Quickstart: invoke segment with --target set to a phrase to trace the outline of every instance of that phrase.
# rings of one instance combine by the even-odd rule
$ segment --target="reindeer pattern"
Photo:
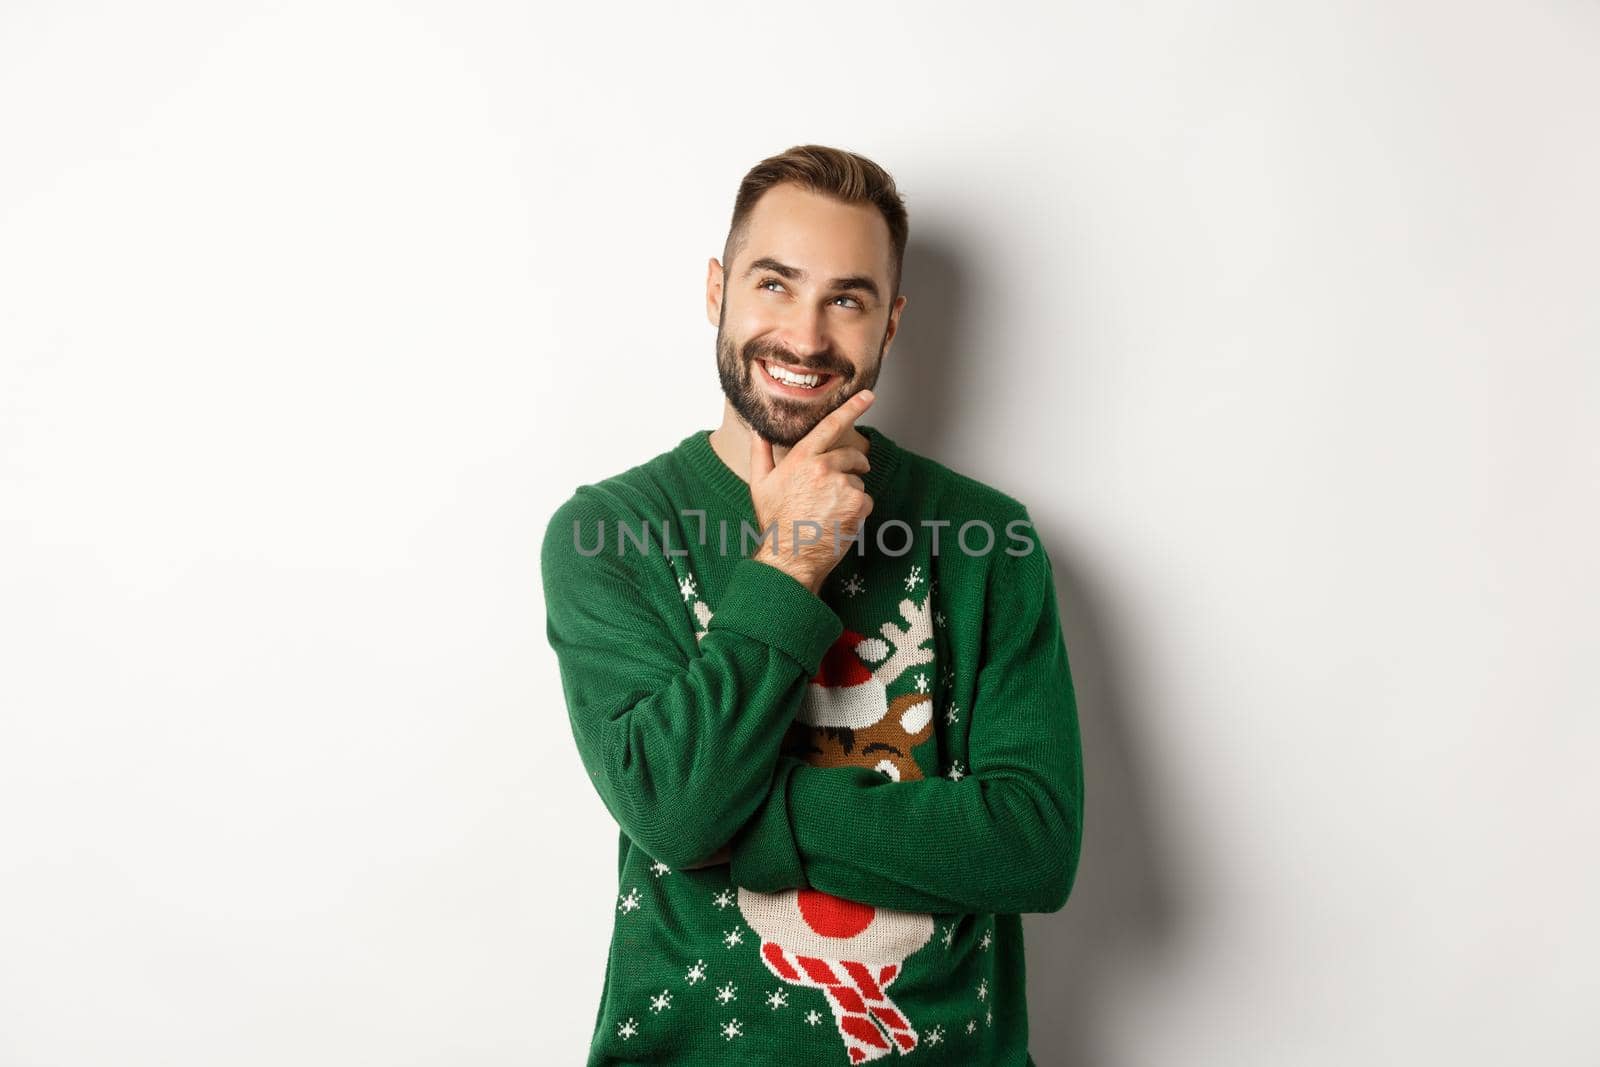
[[[930,942],[934,928],[933,917],[845,900],[809,887],[766,894],[738,887],[736,900],[745,920],[760,937],[760,958],[770,972],[785,983],[818,991],[830,1008],[850,1065],[915,1051],[921,1039],[918,1030],[887,992],[909,957]],[[919,780],[925,775],[912,750],[934,736],[934,700],[927,680],[935,675],[935,650],[932,592],[924,589],[922,596],[899,599],[897,620],[881,622],[874,637],[846,628],[826,654],[783,741],[783,751],[818,766],[866,766],[897,782]],[[697,642],[705,636],[713,612],[702,598],[693,603]],[[914,682],[911,690],[889,698],[890,687],[902,688]]]

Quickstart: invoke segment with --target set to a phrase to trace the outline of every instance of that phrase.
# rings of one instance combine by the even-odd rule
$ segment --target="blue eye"
[[[758,289],[771,292],[778,292],[785,291],[783,282],[775,278],[768,277],[758,283]],[[843,294],[833,299],[836,301],[849,301],[848,307],[852,310],[864,310],[864,306],[858,298]]]

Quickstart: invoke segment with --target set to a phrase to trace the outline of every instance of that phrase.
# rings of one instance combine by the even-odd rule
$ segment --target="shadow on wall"
[[[971,313],[960,304],[972,288],[963,282],[957,238],[937,233],[908,242],[903,267],[902,291],[909,297],[898,332],[883,364],[876,401],[863,423],[882,426],[898,443],[928,455],[948,454],[948,430],[958,424],[954,417],[959,397],[970,396],[982,368],[956,359],[958,353],[978,351],[961,333],[976,326]]]
[[[1116,625],[1115,592],[1097,586],[1089,566],[1074,551],[1063,522],[1052,521],[1049,503],[1027,501],[1053,565],[1066,646],[1077,696],[1085,766],[1085,837],[1072,896],[1061,913],[1025,917],[1031,1055],[1041,1067],[1111,1067],[1114,1051],[1103,1046],[1096,1022],[1113,1009],[1112,998],[1128,984],[1130,967],[1154,965],[1173,952],[1183,919],[1171,872],[1174,860],[1155,825],[1149,799],[1156,793],[1140,760],[1138,726],[1143,717],[1122,692],[1120,651],[1125,645]],[[960,239],[935,233],[907,246],[904,288],[910,298],[882,377],[887,384],[871,419],[908,447],[962,466],[949,444],[963,435],[947,432],[961,423],[1004,427],[1003,413],[978,410],[962,400],[984,394],[977,384],[988,373],[1027,373],[1027,358],[989,351],[982,345],[983,318],[963,277]]]
[[[1085,834],[1076,881],[1066,907],[1057,914],[1025,916],[1031,1051],[1041,1067],[1115,1064],[1114,1051],[1099,1044],[1098,1022],[1113,1013],[1125,1017],[1133,1012],[1113,1009],[1113,998],[1128,986],[1136,968],[1151,967],[1174,955],[1184,918],[1172,871],[1176,860],[1155,826],[1151,798],[1157,793],[1141,760],[1137,728],[1144,717],[1128,704],[1119,682],[1118,650],[1122,647],[1110,595],[1097,588],[1055,523],[1035,511],[1036,522],[1058,532],[1043,539],[1053,565],[1064,634],[1077,697],[1085,767]]]

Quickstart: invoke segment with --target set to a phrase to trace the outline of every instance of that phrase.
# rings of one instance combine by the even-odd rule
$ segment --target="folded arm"
[[[868,768],[813,766],[792,756],[780,756],[761,806],[730,843],[732,881],[762,892],[807,885],[852,901],[909,911],[981,913],[1050,912],[1063,907],[1074,881],[1081,847],[1084,788],[1075,696],[1057,612],[1052,569],[1041,543],[1029,555],[998,557],[986,611],[985,655],[970,712],[969,773],[961,777],[895,782]]]

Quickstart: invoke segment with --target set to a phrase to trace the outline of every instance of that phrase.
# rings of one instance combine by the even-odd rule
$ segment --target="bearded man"
[[[548,628],[577,750],[597,793],[619,827],[617,906],[588,1064],[856,1064],[898,1054],[925,1064],[1029,1065],[1022,914],[1062,909],[1075,881],[1083,829],[1084,784],[1076,705],[1048,558],[1020,501],[900,445],[862,422],[908,301],[899,289],[909,226],[903,200],[885,169],[853,152],[805,144],[758,163],[741,181],[721,260],[709,260],[705,297],[724,400],[722,420],[635,467],[575,490],[549,521],[541,553]]]

